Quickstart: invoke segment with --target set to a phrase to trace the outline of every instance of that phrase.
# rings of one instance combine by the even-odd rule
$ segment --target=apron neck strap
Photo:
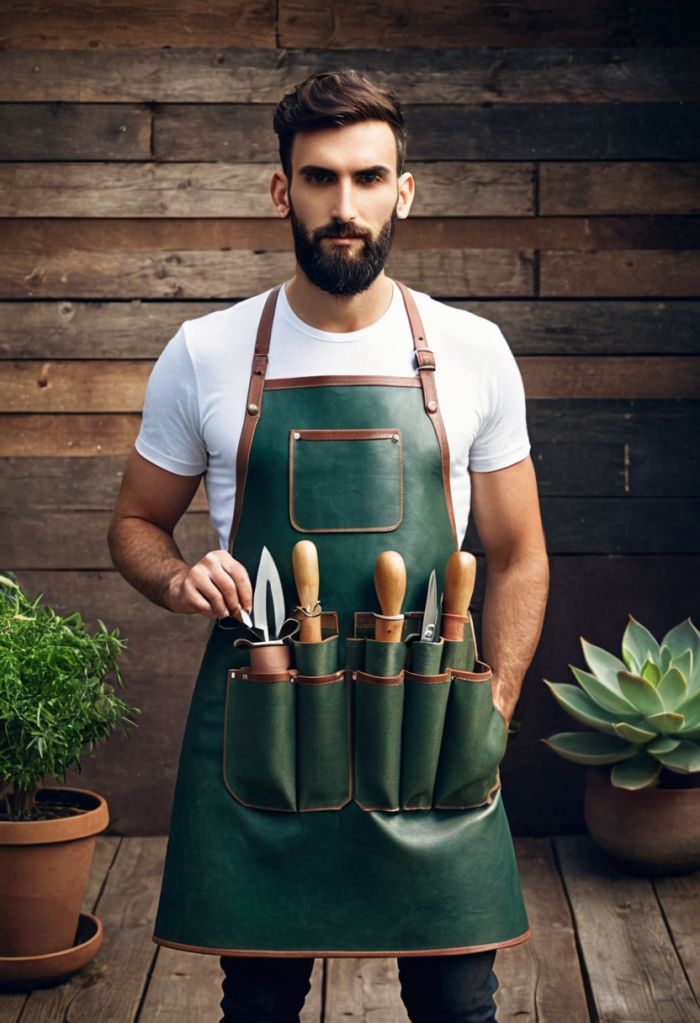
[[[425,380],[433,379],[423,375],[435,371],[435,360],[433,352],[429,349],[425,340],[425,333],[419,311],[411,293],[403,283],[396,281],[404,302],[413,340],[417,367],[425,390]],[[272,325],[278,297],[282,286],[280,285],[270,292],[265,303],[257,331],[252,371],[253,375],[265,376],[267,368]]]
[[[243,491],[247,474],[248,458],[255,428],[259,419],[267,369],[271,332],[277,300],[281,285],[270,292],[264,306],[257,332],[245,419],[237,454],[235,505],[229,545],[231,551],[241,514]],[[422,321],[414,299],[405,285],[397,281],[405,306],[413,339],[417,367],[421,384],[425,410],[433,423],[441,451],[444,480],[449,514],[454,535],[457,540],[456,527],[450,491],[450,464],[447,438],[438,403],[434,374],[436,368],[434,355],[427,345]]]

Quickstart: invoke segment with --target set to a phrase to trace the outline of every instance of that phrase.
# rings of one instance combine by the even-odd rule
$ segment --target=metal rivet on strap
[[[394,443],[398,443],[400,438],[398,433],[394,433],[391,439]]]
[[[424,337],[420,336],[418,338],[419,341],[423,341],[424,339]]]
[[[296,432],[293,434],[294,440],[300,440],[301,436],[302,435],[298,432]]]
[[[259,413],[259,408],[256,404],[252,403],[248,405],[247,411],[250,415],[254,416]]]
[[[430,412],[436,412],[438,407],[436,401],[432,400],[428,403],[427,407]]]

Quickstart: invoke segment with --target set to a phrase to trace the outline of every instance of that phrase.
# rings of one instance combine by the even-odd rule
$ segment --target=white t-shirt
[[[143,420],[135,447],[141,456],[165,470],[184,476],[204,474],[211,518],[222,549],[227,549],[235,496],[236,454],[245,414],[255,338],[267,292],[183,325],[156,363],[147,388]],[[450,449],[452,495],[460,543],[467,529],[471,491],[469,471],[490,472],[515,464],[529,454],[523,386],[517,365],[499,328],[490,321],[440,303],[421,293],[412,292],[423,321],[426,340],[436,359],[435,382]],[[270,341],[267,379],[328,375],[362,375],[417,376],[411,331],[401,294],[395,285],[393,299],[386,313],[372,326],[350,333],[327,333],[307,325],[294,314],[282,288],[278,301]]]

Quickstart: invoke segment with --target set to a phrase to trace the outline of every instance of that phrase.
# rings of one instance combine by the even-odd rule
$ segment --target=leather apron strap
[[[273,320],[281,285],[270,292],[264,306],[257,332],[245,419],[237,452],[235,504],[229,541],[230,553],[240,520],[251,446],[256,427],[260,417]],[[434,354],[427,346],[423,324],[414,299],[406,285],[396,281],[403,299],[412,335],[418,372],[422,389],[425,410],[433,424],[441,454],[443,482],[452,531],[457,545],[457,532],[450,486],[450,459],[448,441],[439,405],[434,375],[436,367]]]

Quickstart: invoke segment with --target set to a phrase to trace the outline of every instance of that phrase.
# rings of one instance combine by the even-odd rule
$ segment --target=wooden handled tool
[[[473,555],[466,552],[459,551],[451,555],[447,565],[443,598],[441,633],[443,639],[457,641],[462,641],[464,633],[464,619],[467,615],[475,584],[476,561]],[[450,614],[458,617],[449,618]]]
[[[319,611],[316,607],[318,600],[320,580],[317,549],[314,543],[306,539],[297,543],[293,549],[292,556],[294,576],[299,598],[299,605],[312,613]],[[299,634],[299,642],[320,642],[322,638],[321,616],[314,617],[302,616]]]
[[[400,616],[406,589],[406,570],[404,560],[398,552],[388,551],[381,554],[376,560],[374,574],[375,586],[382,614],[388,616]],[[403,619],[392,621],[377,617],[375,629],[375,638],[382,641],[401,642],[403,627]]]

